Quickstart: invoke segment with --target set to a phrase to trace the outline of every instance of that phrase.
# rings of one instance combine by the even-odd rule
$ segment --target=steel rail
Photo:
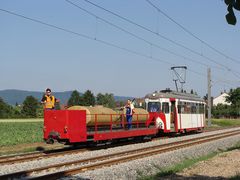
[[[101,145],[103,146],[99,146],[87,147],[88,148],[82,147],[78,149],[71,148],[71,147],[63,149],[49,150],[41,152],[36,152],[21,154],[12,155],[8,156],[0,156],[0,165],[4,165],[18,163],[29,161],[38,160],[38,159],[55,157],[63,155],[75,154],[84,152],[89,151],[97,150],[101,149],[106,148],[106,145]],[[107,148],[111,148],[119,146],[127,145],[132,144],[137,142],[135,141],[128,141],[124,142],[112,144],[109,144],[108,143]]]
[[[59,156],[68,154],[69,153],[74,153],[72,149],[73,148],[67,148],[63,149],[57,149],[49,150],[41,152],[34,152],[30,153],[18,154],[6,156],[0,156],[0,165],[12,164],[22,162],[31,161],[36,160],[40,158],[47,158]],[[133,143],[127,142],[129,143],[124,142],[126,143],[120,143],[120,145],[119,144],[119,143],[114,145],[108,146],[109,148],[118,146],[132,144]],[[96,148],[85,148],[84,150],[80,150],[83,151],[100,149],[100,147],[98,148],[94,147]],[[208,132],[221,130],[223,129],[220,129],[216,130],[206,130],[203,132]],[[167,138],[165,137],[159,137],[161,138],[153,139],[156,141],[160,139]],[[60,153],[63,151],[65,153]],[[67,152],[68,151],[70,152]]]
[[[194,145],[201,144],[212,141],[228,137],[236,135],[239,135],[240,132],[236,132],[231,134],[216,136],[218,137],[207,138],[209,139],[198,140],[194,142],[192,142],[181,144],[177,144],[176,146],[172,146],[163,148],[154,148],[153,150],[145,151],[138,153],[121,157],[116,159],[112,159],[88,165],[85,165],[81,167],[63,171],[58,172],[37,177],[33,177],[30,179],[36,179],[34,180],[42,179],[51,180],[65,176],[73,175],[79,173],[87,171],[92,170],[106,166],[114,165],[117,164],[129,161],[129,160],[133,160],[143,158],[154,155],[176,150],[179,149],[192,146]]]
[[[69,150],[63,149],[62,151],[58,152],[51,152],[47,153],[45,152],[37,152],[28,154],[18,155],[6,157],[2,157],[0,160],[0,165],[12,164],[21,162],[30,161],[36,160],[40,158],[46,158],[55,157],[63,155],[70,154],[78,153],[86,151],[86,149]]]
[[[97,161],[103,161],[103,162],[87,165],[82,166],[82,167],[60,172],[54,173],[49,175],[41,176],[38,178],[42,178],[46,179],[51,178],[49,179],[54,178],[62,176],[70,175],[88,170],[94,169],[105,165],[114,164],[117,162],[121,163],[122,162],[127,161],[133,158],[136,158],[149,156],[157,153],[161,153],[193,145],[200,143],[208,142],[211,141],[222,138],[227,137],[234,135],[239,134],[240,130],[236,130],[230,132],[220,133],[212,135],[201,137],[185,140],[176,142],[149,147],[141,148],[133,150],[120,152],[106,155],[89,158],[81,160],[72,161],[70,162],[57,164],[39,168],[31,169],[31,170],[16,172],[17,173],[8,174],[1,176],[0,175],[0,179],[6,179],[20,177],[27,177],[31,176],[32,173],[40,172],[45,170],[49,170],[53,168],[59,168],[65,166],[69,166],[84,163],[93,163]],[[109,159],[111,158],[115,158],[117,157],[121,157],[120,159],[118,158],[114,160]],[[39,179],[37,178],[39,177],[34,177],[34,179]]]

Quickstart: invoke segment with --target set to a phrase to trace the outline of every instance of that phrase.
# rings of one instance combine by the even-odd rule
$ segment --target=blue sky
[[[171,66],[188,66],[185,88],[188,92],[193,88],[201,97],[207,93],[207,67],[211,68],[213,81],[212,90],[212,96],[218,96],[221,91],[240,86],[240,56],[239,52],[240,38],[240,22],[236,26],[228,25],[225,20],[226,6],[222,0],[203,0],[199,1],[187,0],[178,1],[174,0],[150,0],[169,16],[199,38],[234,60],[227,58],[212,50],[195,38],[186,33],[182,29],[160,13],[144,0],[89,0],[150,30],[154,33],[142,29],[96,7],[83,0],[69,0],[75,4],[114,24],[151,43],[151,45],[105,23],[100,19],[90,15],[64,0],[45,0],[37,1],[23,0],[19,1],[7,0],[1,0],[0,8],[87,36],[92,39],[88,39],[34,22],[0,11],[0,20],[1,24],[0,33],[1,40],[0,45],[1,52],[0,57],[1,64],[0,69],[0,89],[16,89],[42,91],[49,86],[54,91],[76,90],[83,92],[89,89],[95,94],[108,92],[118,95],[141,97],[150,92],[167,88],[175,89],[172,75]],[[201,54],[197,55],[176,45],[177,43]],[[116,48],[99,42],[94,39],[106,42],[125,49]],[[162,50],[154,45],[178,54],[177,56]],[[240,12],[236,12],[236,17],[240,20]],[[160,37],[162,36],[173,41],[175,44]]]

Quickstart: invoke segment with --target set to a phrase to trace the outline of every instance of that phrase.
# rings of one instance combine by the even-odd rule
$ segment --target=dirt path
[[[240,177],[240,150],[232,150],[234,151],[225,152],[218,155],[211,159],[204,161],[198,163],[191,167],[186,169],[179,173],[170,176],[162,179],[210,179],[208,180],[228,179],[237,175],[239,175]]]

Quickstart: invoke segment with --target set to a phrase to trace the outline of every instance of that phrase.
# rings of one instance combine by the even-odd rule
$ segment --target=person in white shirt
[[[128,99],[127,104],[125,107],[126,109],[126,117],[128,128],[129,129],[133,128],[132,127],[132,118],[134,110],[134,106],[130,99]]]

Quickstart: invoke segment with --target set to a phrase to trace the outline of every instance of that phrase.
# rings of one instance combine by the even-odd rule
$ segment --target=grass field
[[[2,122],[0,119],[0,147],[13,145],[27,143],[42,142],[43,134],[42,130],[43,126],[43,122],[16,122],[15,120],[11,122]]]
[[[43,134],[42,130],[43,126],[43,119],[0,119],[0,147],[27,143],[42,142],[43,142]],[[212,125],[214,125],[210,128],[213,128],[217,126],[226,127],[240,126],[240,119],[233,120],[229,119],[212,119]]]
[[[236,126],[240,126],[240,119],[212,119],[212,123],[213,125],[217,125],[223,127],[227,127],[234,126],[232,127]]]

